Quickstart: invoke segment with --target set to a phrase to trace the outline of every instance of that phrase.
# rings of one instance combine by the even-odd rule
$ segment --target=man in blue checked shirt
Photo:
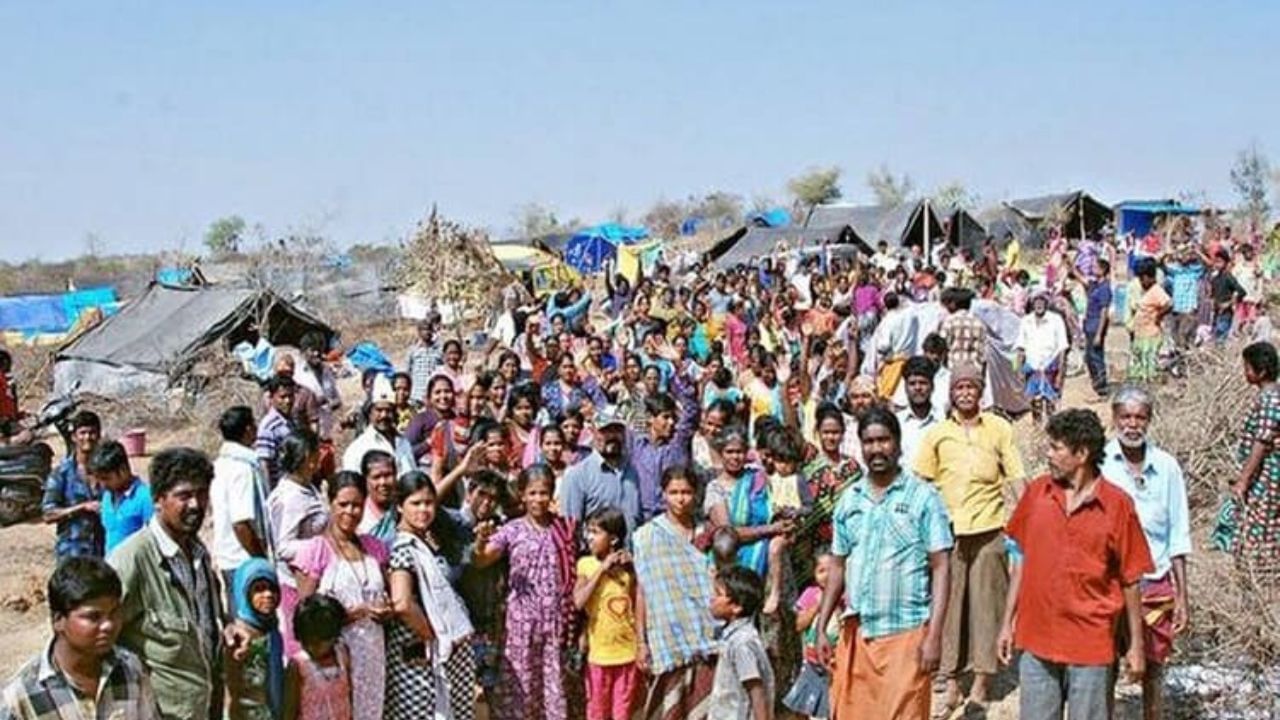
[[[1188,349],[1195,338],[1198,322],[1198,308],[1201,282],[1207,272],[1195,247],[1188,247],[1181,258],[1165,263],[1164,268],[1166,289],[1172,300],[1171,320],[1174,339],[1179,349]]]
[[[100,515],[101,488],[91,478],[87,469],[89,458],[99,443],[101,436],[101,421],[98,415],[89,411],[80,411],[72,420],[72,436],[74,452],[53,470],[46,482],[42,502],[43,521],[57,526],[55,553],[59,560],[69,557],[102,557],[104,553],[105,534]]]
[[[823,595],[816,627],[825,627],[844,593],[845,607],[831,684],[832,717],[929,718],[931,701],[931,676],[939,665],[949,589],[949,554],[954,543],[946,508],[937,489],[900,467],[901,428],[895,416],[883,407],[872,407],[859,422],[859,437],[868,474],[845,491],[834,510],[832,552],[841,562],[833,564]],[[828,661],[833,652],[825,633],[819,633],[816,646],[821,660]]]

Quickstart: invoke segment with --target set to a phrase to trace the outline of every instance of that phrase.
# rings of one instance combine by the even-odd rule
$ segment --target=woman
[[[435,720],[442,718],[469,720],[474,717],[475,664],[468,642],[473,632],[465,605],[449,582],[449,568],[438,540],[430,530],[438,510],[436,490],[426,473],[415,471],[404,474],[398,481],[400,526],[389,560],[389,576],[394,620],[388,627],[385,717],[389,720]]]
[[[364,476],[353,472],[339,472],[328,483],[327,493],[331,520],[325,533],[310,540],[301,548],[295,561],[299,598],[303,599],[317,592],[337,599],[346,610],[346,621],[340,637],[349,651],[354,720],[381,720],[386,672],[383,622],[391,618],[384,572],[388,551],[374,536],[358,534],[367,494]]]
[[[459,392],[470,386],[471,382],[465,371],[463,362],[465,357],[464,351],[461,341],[454,338],[445,341],[442,347],[442,352],[444,364],[436,370],[436,374],[443,375],[450,379],[455,390]]]
[[[410,443],[415,457],[420,463],[429,458],[431,433],[440,422],[454,418],[456,411],[454,382],[444,375],[436,374],[429,379],[426,393],[427,407],[415,416],[405,431],[406,440]]]
[[[593,377],[589,376],[584,378],[579,375],[572,353],[565,353],[558,359],[556,381],[545,384],[542,389],[542,405],[553,415],[562,412],[567,408],[579,406],[586,402],[590,402],[597,408],[603,407],[607,401]]]
[[[508,388],[513,388],[522,381],[527,380],[527,376],[521,371],[521,360],[518,354],[511,350],[504,350],[499,356],[497,367],[497,372],[506,382]]]
[[[699,530],[695,525],[697,484],[691,472],[682,467],[671,467],[664,472],[661,482],[666,512],[635,531],[633,538],[634,561],[639,590],[636,599],[636,615],[639,643],[638,664],[654,678],[641,717],[645,720],[702,720],[707,717],[714,672],[715,622],[710,613],[712,567],[708,556],[693,544]]]
[[[285,644],[285,654],[289,658],[301,649],[293,635],[292,620],[299,598],[293,565],[306,541],[323,533],[329,524],[328,510],[319,490],[314,483],[320,460],[318,439],[312,432],[304,431],[287,436],[280,446],[280,464],[284,475],[267,499],[267,510],[273,548],[275,552],[280,590],[280,625]]]
[[[1276,385],[1280,372],[1280,359],[1274,346],[1265,341],[1248,345],[1243,352],[1245,379],[1260,390],[1258,396],[1246,417],[1236,452],[1241,467],[1238,479],[1232,486],[1238,507],[1238,524],[1235,541],[1236,556],[1244,567],[1274,572],[1280,559],[1280,452],[1276,449],[1280,438],[1280,386]]]
[[[464,463],[471,441],[472,428],[483,412],[488,397],[483,388],[476,386],[468,390],[465,405],[460,412],[449,418],[441,421],[432,431],[429,441],[430,449],[430,476],[439,493],[441,504],[455,509],[461,506],[463,491],[462,484],[454,482],[461,478],[455,473]]]
[[[820,403],[816,410],[815,419],[818,453],[803,469],[802,473],[814,502],[811,509],[798,525],[793,556],[797,578],[808,578],[812,576],[813,562],[819,549],[829,545],[833,539],[832,514],[836,503],[845,490],[862,476],[862,470],[857,461],[845,456],[840,450],[846,430],[844,414],[831,403]]]
[[[507,429],[510,452],[509,467],[518,469],[528,466],[524,459],[528,456],[530,444],[536,442],[537,437],[536,420],[539,410],[540,394],[536,386],[530,383],[522,383],[513,387],[508,394],[507,406],[504,423]]]

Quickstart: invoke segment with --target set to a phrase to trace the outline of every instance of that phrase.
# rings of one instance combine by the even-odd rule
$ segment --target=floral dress
[[[1251,484],[1240,512],[1236,551],[1241,560],[1259,562],[1266,568],[1279,567],[1276,562],[1280,560],[1280,453],[1274,445],[1280,440],[1280,387],[1263,390],[1246,417],[1243,430],[1237,448],[1237,460],[1243,464],[1252,452],[1254,442],[1263,442],[1271,447],[1264,458],[1257,476]]]

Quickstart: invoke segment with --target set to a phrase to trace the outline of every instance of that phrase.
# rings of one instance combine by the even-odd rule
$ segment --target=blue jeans
[[[1024,650],[1019,660],[1019,677],[1020,693],[1019,716],[1021,720],[1064,720],[1064,707],[1069,708],[1070,720],[1107,720],[1111,668],[1107,666],[1089,666],[1067,665],[1045,661]]]

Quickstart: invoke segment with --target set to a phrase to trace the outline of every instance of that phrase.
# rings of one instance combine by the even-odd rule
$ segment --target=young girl
[[[773,470],[768,477],[768,499],[770,516],[773,522],[793,521],[803,514],[812,503],[808,495],[808,484],[802,481],[799,471],[803,458],[803,446],[799,438],[791,431],[784,429],[770,435],[767,443],[772,461]],[[777,534],[769,540],[768,579],[768,592],[761,612],[769,616],[776,612],[780,601],[784,564],[789,561],[787,550],[791,544],[790,534]]]
[[[346,614],[340,602],[326,595],[316,594],[308,597],[300,603],[294,617],[294,632],[303,649],[291,657],[285,683],[284,720],[351,720],[353,713],[350,674],[350,661],[345,647],[339,640]]]
[[[534,465],[518,474],[517,489],[523,502],[524,515],[494,531],[488,526],[477,529],[475,564],[485,568],[505,555],[509,557],[507,611],[497,718],[516,720],[532,715],[550,720],[563,720],[567,715],[561,650],[573,640],[571,631],[574,614],[571,591],[575,580],[575,529],[572,522],[550,511],[555,479],[545,466]]]
[[[826,718],[830,716],[829,701],[830,676],[827,669],[819,659],[817,651],[818,628],[816,620],[820,607],[822,593],[833,564],[840,561],[831,553],[821,553],[818,558],[814,573],[814,583],[804,590],[795,604],[797,630],[802,634],[804,666],[783,701],[784,706],[800,715],[815,718]],[[838,640],[841,611],[833,614],[825,630],[829,642],[834,645]]]
[[[284,678],[283,640],[277,626],[276,612],[280,595],[278,580],[272,564],[263,558],[254,557],[243,562],[235,572],[233,584],[234,623],[250,639],[242,651],[227,654],[226,667],[227,687],[230,697],[229,717],[233,720],[279,720],[283,710]]]
[[[630,553],[625,550],[626,524],[623,514],[617,508],[605,507],[592,512],[585,518],[586,536],[591,555],[580,559],[577,564],[577,579],[573,596],[575,607],[586,612],[587,666],[587,720],[629,720],[638,677],[636,664],[637,640],[634,608],[636,588]]]

